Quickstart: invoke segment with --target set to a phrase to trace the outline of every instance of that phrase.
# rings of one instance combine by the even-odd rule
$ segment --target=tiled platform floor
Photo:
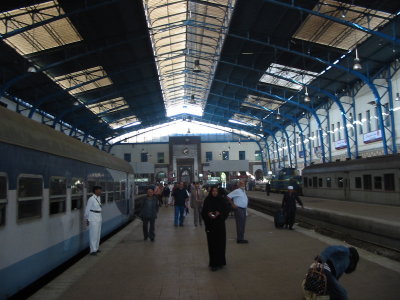
[[[234,218],[227,219],[227,267],[216,272],[211,272],[208,267],[208,257],[205,232],[203,227],[194,227],[192,213],[185,219],[185,227],[172,227],[173,208],[161,208],[156,224],[156,242],[143,241],[141,225],[140,221],[133,222],[116,235],[101,245],[103,252],[95,257],[87,256],[31,298],[35,300],[60,299],[70,300],[75,299],[209,299],[241,299],[298,300],[302,299],[300,284],[313,257],[329,244],[341,243],[297,227],[295,231],[275,230],[271,218],[250,210],[246,230],[246,237],[250,240],[250,244],[236,244]],[[350,275],[344,275],[340,280],[347,289],[351,300],[398,300],[400,293],[400,264],[395,262],[360,251],[361,259],[357,271]]]

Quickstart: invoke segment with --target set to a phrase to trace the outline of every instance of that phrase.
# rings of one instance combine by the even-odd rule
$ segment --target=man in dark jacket
[[[152,242],[155,238],[155,220],[157,217],[158,210],[159,206],[158,204],[158,200],[156,196],[154,196],[154,192],[153,189],[148,189],[147,192],[147,196],[143,201],[141,209],[141,215],[143,222],[143,230],[144,240],[148,240],[148,236]],[[149,229],[149,225],[150,223],[150,227]]]
[[[183,226],[184,218],[185,207],[187,207],[187,204],[189,197],[188,191],[184,188],[184,183],[180,181],[178,188],[173,191],[172,195],[174,203],[175,208],[174,223],[174,224],[177,228],[178,224],[182,227]]]
[[[288,190],[284,195],[282,202],[282,208],[286,218],[285,227],[291,230],[293,230],[293,225],[295,221],[296,207],[296,202],[297,202],[304,208],[303,204],[299,197],[298,196],[294,191],[293,186],[288,186]]]

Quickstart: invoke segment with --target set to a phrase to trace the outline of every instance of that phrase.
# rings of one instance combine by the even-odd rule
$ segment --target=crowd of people
[[[236,221],[237,244],[248,244],[249,242],[245,237],[245,230],[248,201],[245,182],[239,182],[229,193],[219,185],[207,186],[196,182],[190,185],[180,182],[173,185],[165,184],[159,184],[154,188],[149,188],[143,201],[140,212],[140,216],[143,222],[143,236],[145,241],[149,239],[153,242],[155,241],[155,223],[160,207],[174,206],[174,216],[173,223],[175,227],[183,227],[186,213],[187,214],[190,207],[193,211],[193,218],[194,226],[204,226],[208,243],[209,265],[211,271],[216,271],[226,266],[226,232],[225,221],[232,210]],[[315,258],[315,262],[311,265],[306,277],[302,283],[305,299],[317,299],[323,284],[324,292],[332,300],[348,300],[346,290],[337,282],[343,273],[350,273],[355,270],[359,259],[358,251],[354,247],[334,246],[329,246]],[[99,246],[101,227],[101,187],[95,186],[93,190],[93,196],[89,198],[85,212],[85,218],[89,227],[90,247],[90,254],[95,255],[100,252]],[[295,220],[296,202],[303,207],[303,203],[290,185],[288,191],[284,194],[282,202],[282,209],[285,216],[285,224],[286,229],[292,229]],[[267,186],[267,196],[270,191]]]

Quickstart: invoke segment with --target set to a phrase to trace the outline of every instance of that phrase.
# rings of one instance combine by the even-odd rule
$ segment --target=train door
[[[351,199],[350,190],[350,180],[349,173],[347,172],[345,172],[343,178],[343,199],[347,201]]]

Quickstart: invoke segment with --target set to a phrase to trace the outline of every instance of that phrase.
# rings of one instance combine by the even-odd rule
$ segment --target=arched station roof
[[[400,2],[389,0],[318,1],[314,0],[108,0],[3,0],[0,4],[0,96],[23,102],[26,115],[31,117],[38,112],[51,117],[49,125],[68,124],[75,130],[104,142],[127,133],[180,119],[189,119],[267,136],[302,118],[303,114],[316,115],[316,110],[329,102],[340,104],[339,96],[348,95],[358,83],[369,85],[373,95],[375,74],[399,57],[400,49]],[[357,54],[363,69],[353,68]]]

